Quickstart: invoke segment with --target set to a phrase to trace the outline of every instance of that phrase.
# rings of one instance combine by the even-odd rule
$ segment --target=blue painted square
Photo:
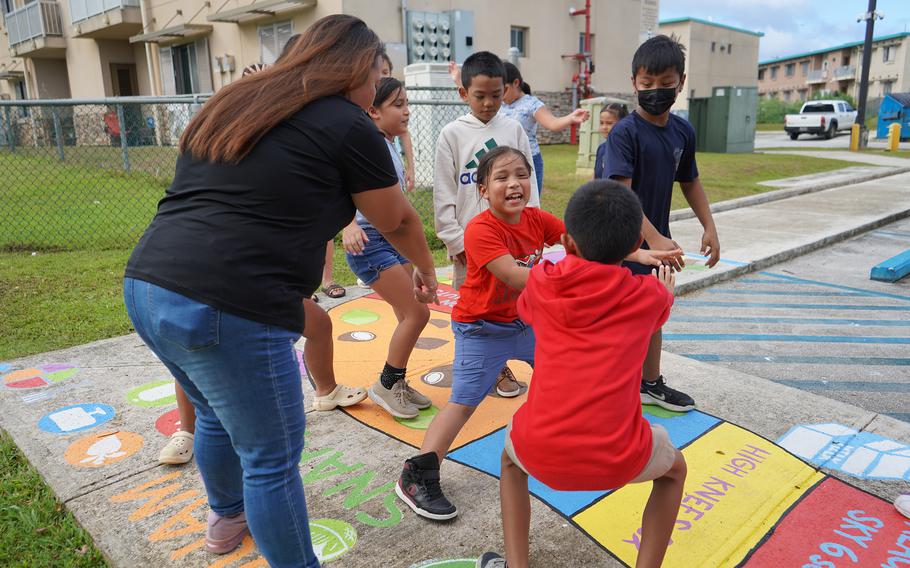
[[[447,454],[449,458],[487,473],[498,478],[500,474],[500,461],[505,439],[505,429],[503,428]],[[660,424],[666,428],[674,445],[680,447],[689,443],[721,421],[717,418],[697,411],[674,417],[660,417],[650,414],[649,409],[646,405],[643,409],[646,417],[652,424]],[[543,501],[567,517],[572,516],[610,491],[576,492],[558,491],[551,489],[530,477],[529,482],[529,491]]]

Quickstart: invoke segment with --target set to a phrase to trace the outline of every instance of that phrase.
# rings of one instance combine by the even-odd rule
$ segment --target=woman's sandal
[[[330,284],[322,287],[322,292],[328,297],[334,299],[338,299],[343,297],[347,294],[345,288],[334,282]]]
[[[328,411],[333,410],[337,407],[347,407],[358,403],[362,401],[367,397],[367,393],[365,389],[345,386],[338,384],[332,392],[327,395],[321,396],[315,396],[313,404],[313,409],[319,411]]]

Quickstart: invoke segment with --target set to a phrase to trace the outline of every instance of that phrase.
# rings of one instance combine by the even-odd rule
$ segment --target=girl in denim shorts
[[[411,264],[358,211],[353,221],[343,230],[343,241],[348,265],[356,276],[392,306],[399,322],[391,338],[386,363],[378,379],[368,390],[369,398],[393,416],[404,419],[418,417],[419,410],[431,407],[432,401],[411,387],[405,379],[407,363],[419,337],[429,320],[429,308],[415,299]],[[393,143],[394,138],[408,133],[409,110],[404,86],[399,80],[386,76],[379,82],[373,104],[368,113],[384,136],[403,191],[406,186],[404,168],[400,156]]]

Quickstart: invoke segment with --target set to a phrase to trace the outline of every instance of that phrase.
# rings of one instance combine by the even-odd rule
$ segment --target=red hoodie
[[[535,366],[527,400],[513,416],[511,436],[516,455],[531,475],[551,488],[559,490],[603,490],[621,487],[637,476],[647,463],[651,454],[651,429],[641,412],[640,391],[641,373],[650,337],[668,318],[673,297],[654,276],[633,276],[627,268],[587,261],[571,254],[559,263],[544,262],[533,269],[518,302],[519,317],[533,327],[536,340]]]

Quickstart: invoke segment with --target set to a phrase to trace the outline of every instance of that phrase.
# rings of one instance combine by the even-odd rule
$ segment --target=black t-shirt
[[[694,129],[689,122],[670,113],[668,123],[662,127],[650,123],[636,112],[632,112],[612,129],[606,141],[606,177],[631,177],[632,188],[641,201],[644,214],[660,233],[666,237],[670,238],[669,217],[674,181],[687,182],[695,180],[698,176],[695,154],[696,138]]]
[[[150,282],[244,318],[302,332],[304,325],[303,299],[310,296],[321,282],[326,243],[354,217],[355,208],[350,194],[396,185],[398,179],[384,138],[363,110],[344,97],[332,96],[316,100],[270,130],[240,164],[226,164],[197,160],[186,154],[178,158],[174,181],[159,204],[157,214],[135,248],[126,267],[126,276]]]

